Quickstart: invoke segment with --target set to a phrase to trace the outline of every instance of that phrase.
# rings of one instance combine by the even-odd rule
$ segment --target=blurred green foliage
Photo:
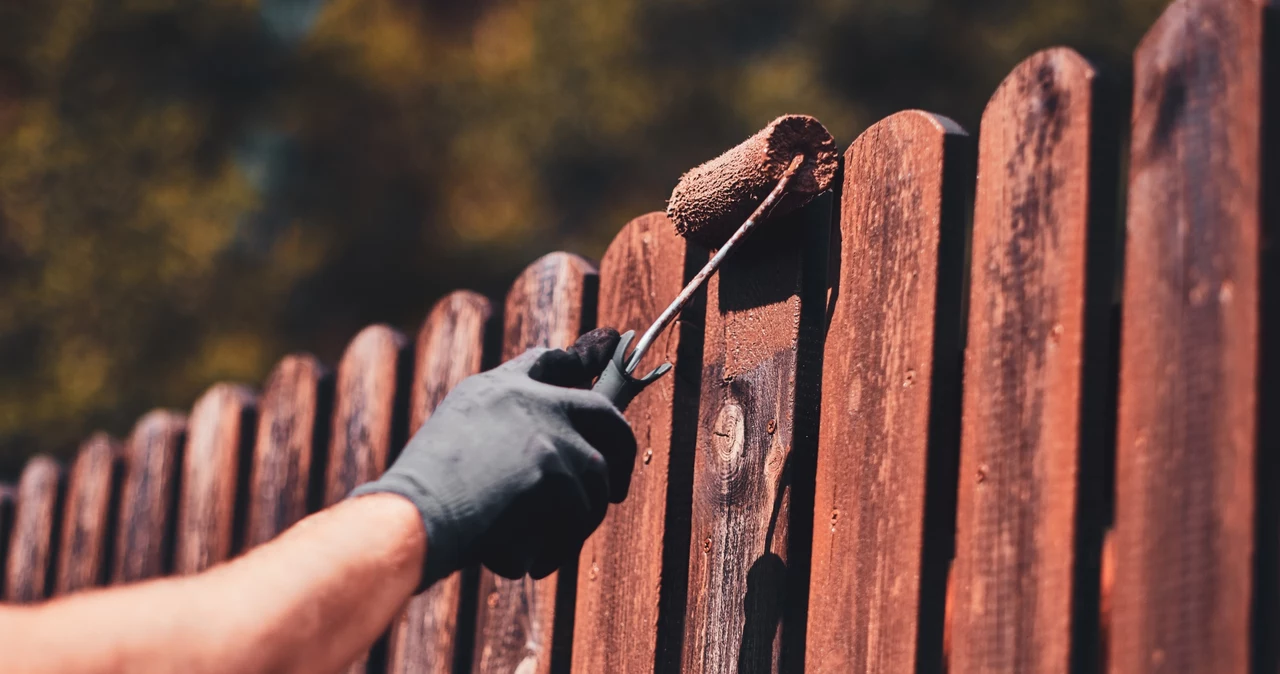
[[[635,215],[660,209],[680,172],[730,146],[782,112],[806,112],[822,118],[843,145],[879,117],[910,106],[940,111],[974,131],[987,95],[1019,60],[1045,45],[1070,44],[1125,77],[1131,51],[1166,0],[458,0],[314,0],[315,21],[308,20],[308,0],[8,0],[0,5],[0,471],[9,472],[35,450],[64,454],[96,427],[124,436],[137,416],[153,406],[185,407],[216,379],[261,381],[276,359],[290,350],[311,350],[332,364],[360,326],[381,320],[412,332],[437,296],[458,286],[498,295],[524,264],[557,247],[598,256],[619,226]]]

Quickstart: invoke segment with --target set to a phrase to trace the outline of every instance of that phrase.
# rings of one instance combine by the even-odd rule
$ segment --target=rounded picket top
[[[233,536],[236,507],[237,494],[242,452],[248,451],[248,436],[256,403],[256,396],[250,388],[239,384],[219,383],[209,388],[192,408],[183,458],[181,489],[179,500],[174,570],[178,573],[194,573],[229,558],[236,552]]]
[[[111,583],[135,582],[167,573],[173,545],[171,526],[177,516],[174,509],[180,459],[187,428],[187,416],[182,411],[159,409],[145,414],[134,426],[124,446],[124,478],[122,482],[114,558],[111,563]]]
[[[584,323],[587,313],[584,308],[595,304],[598,275],[595,263],[581,256],[565,252],[553,252],[540,257],[525,268],[514,280],[505,298],[504,327],[502,358],[508,360],[533,347],[564,348],[571,344],[588,327]]]
[[[57,529],[58,510],[63,469],[53,458],[43,455],[38,455],[28,460],[18,481],[16,504],[6,569],[6,600],[14,602],[34,602],[48,597],[53,569],[52,556]]]
[[[316,442],[326,431],[330,404],[325,383],[331,373],[313,354],[296,353],[285,356],[270,373],[261,396],[249,487],[244,544],[246,548],[266,542],[305,516],[314,500],[310,491],[313,466],[318,462]]]
[[[102,584],[105,579],[107,542],[106,537],[117,514],[110,509],[116,501],[112,492],[119,487],[118,479],[123,458],[123,445],[104,432],[96,432],[82,443],[69,472],[63,512],[57,571],[55,581],[55,594],[64,594]]]
[[[365,328],[350,342],[338,366],[335,387],[335,398],[326,473],[325,504],[330,505],[346,497],[355,486],[375,478],[385,470],[395,446],[403,441],[405,429],[396,424],[408,425],[397,415],[403,379],[409,365],[408,340],[403,334],[386,325],[376,324]]]
[[[468,290],[459,290],[450,293],[437,301],[422,324],[416,339],[415,369],[410,397],[410,433],[416,431],[448,392],[465,377],[480,372],[493,354],[486,353],[494,315],[493,305],[484,295]]]

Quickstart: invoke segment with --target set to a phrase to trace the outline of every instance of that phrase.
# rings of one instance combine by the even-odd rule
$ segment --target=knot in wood
[[[730,478],[740,469],[745,438],[743,409],[734,403],[726,403],[719,411],[712,430],[711,445],[721,477]]]

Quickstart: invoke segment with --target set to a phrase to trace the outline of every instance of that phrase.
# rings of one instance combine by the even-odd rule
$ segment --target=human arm
[[[276,539],[243,556],[198,575],[162,579],[79,594],[33,606],[0,606],[0,667],[6,671],[39,673],[140,672],[333,672],[357,658],[397,614],[418,584],[428,544],[417,509],[404,498],[385,494],[347,500],[303,520]]]

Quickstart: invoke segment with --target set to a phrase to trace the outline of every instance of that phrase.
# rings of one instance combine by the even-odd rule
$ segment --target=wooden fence
[[[1130,121],[1124,99],[1087,60],[1066,47],[1036,53],[1014,69],[989,100],[976,142],[952,121],[922,111],[901,112],[877,123],[848,146],[840,190],[758,233],[653,349],[649,362],[674,361],[677,369],[637,399],[628,413],[640,445],[631,494],[588,541],[576,565],[543,580],[504,580],[480,569],[458,573],[411,601],[386,638],[351,671],[430,672],[872,672],[951,671],[1273,672],[1280,668],[1280,270],[1275,241],[1280,215],[1280,67],[1276,13],[1262,0],[1176,0],[1136,49]],[[595,324],[642,330],[707,257],[657,212],[626,223],[599,263],[557,252],[530,264],[499,306],[468,291],[438,301],[414,339],[382,325],[355,337],[334,372],[304,353],[284,358],[262,389],[216,384],[186,413],[159,410],[142,418],[124,442],[95,434],[67,469],[43,456],[30,461],[16,486],[0,486],[0,539],[5,599],[26,602],[95,586],[198,571],[262,542],[382,471],[409,435],[459,380],[531,346],[564,346]],[[1127,137],[1127,191],[1120,171]]]

